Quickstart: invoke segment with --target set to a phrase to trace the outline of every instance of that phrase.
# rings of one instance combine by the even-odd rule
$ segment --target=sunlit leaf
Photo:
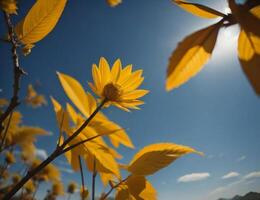
[[[246,6],[242,5],[237,5],[235,1],[236,0],[229,0],[229,6],[232,12],[232,14],[235,18],[236,20],[246,32],[248,32],[252,33],[257,36],[260,37],[260,19],[248,10]]]
[[[15,29],[17,35],[19,40],[20,41],[24,44],[32,44],[37,42],[41,40],[47,35],[51,32],[57,23],[64,9],[67,0],[37,0],[33,6],[23,20],[18,23]]]
[[[65,92],[70,99],[79,110],[87,117],[90,115],[90,111],[88,105],[88,97],[84,90],[82,86],[77,80],[72,77],[68,75],[63,74],[58,72],[59,73],[57,73],[62,86]]]
[[[71,130],[69,124],[69,118],[68,113],[64,110],[63,109],[59,102],[55,99],[52,97],[51,96],[52,105],[53,103],[54,110],[56,114],[57,124],[58,128],[61,129],[61,130],[67,132],[65,133],[71,132]]]
[[[166,89],[168,91],[178,87],[186,82],[200,71],[211,56],[217,39],[218,32],[222,24],[222,20],[220,22],[198,31],[185,38],[182,42],[178,44],[178,46],[172,54],[170,58],[167,72]]]
[[[130,175],[125,182],[123,182],[120,186],[115,189],[117,189],[116,194],[116,199],[121,200],[156,200],[157,198],[157,193],[155,189],[153,187],[146,179],[144,176],[140,176]]]
[[[151,184],[151,183],[148,182],[144,176],[138,176],[132,175],[127,179],[126,184],[128,187],[129,193],[137,200],[156,200],[157,198],[157,193],[156,191]]]
[[[256,93],[260,95],[260,43],[260,37],[257,36],[250,32],[248,32],[242,29],[239,36],[238,45],[238,53],[240,62],[245,73]],[[251,10],[251,13],[255,15],[256,17],[260,18],[260,6],[257,6]]]
[[[218,11],[203,5],[194,3],[190,3],[186,1],[176,0],[174,1],[172,1],[182,8],[188,12],[192,13],[194,15],[205,18],[212,18],[223,17],[226,15]]]
[[[121,144],[130,148],[134,148],[134,145],[133,145],[131,140],[127,134],[124,129],[117,124],[109,120],[106,116],[101,113],[98,113],[94,119],[90,124],[99,134],[108,134],[108,136],[111,142],[115,147],[119,147],[120,143]]]
[[[120,173],[118,165],[116,161],[107,148],[97,143],[93,142],[89,142],[87,145],[87,147],[90,153],[86,158],[86,162],[90,171],[93,171],[94,161],[95,158],[96,166],[96,170],[99,172],[107,173],[111,173],[115,175],[116,177],[120,178]]]
[[[128,171],[136,175],[140,175],[144,176],[153,174],[159,170],[167,166],[174,161],[180,157],[186,154],[191,153],[198,153],[197,151],[189,147],[175,144],[171,143],[160,143],[156,144],[153,144],[145,147],[136,154],[133,158],[128,167]]]

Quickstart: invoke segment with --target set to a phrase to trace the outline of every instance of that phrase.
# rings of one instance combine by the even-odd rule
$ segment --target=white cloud
[[[242,178],[247,179],[260,178],[260,171],[254,171],[256,172],[252,172],[244,176],[244,177]]]
[[[47,152],[43,149],[36,149],[35,156],[36,154],[36,158],[37,157],[40,159],[44,160],[48,157]]]
[[[236,160],[239,162],[242,161],[246,159],[246,156],[244,155],[240,157]]]
[[[60,171],[71,174],[75,172],[71,169],[62,167],[58,167]]]
[[[222,179],[227,179],[231,178],[238,177],[240,174],[236,172],[231,172],[227,174],[222,177]]]
[[[191,173],[193,174],[188,174],[178,178],[178,182],[192,182],[204,180],[210,177],[210,174],[208,173]]]

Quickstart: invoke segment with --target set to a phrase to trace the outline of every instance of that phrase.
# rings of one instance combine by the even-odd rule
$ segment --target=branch
[[[62,145],[55,149],[53,153],[45,160],[39,165],[35,168],[30,171],[28,171],[27,175],[20,180],[2,199],[3,200],[9,200],[22,188],[25,183],[35,175],[38,173],[50,163],[58,157],[67,151],[71,150],[72,148],[68,150],[68,148],[64,150],[64,149],[70,141],[72,141],[76,136],[80,134],[80,133],[90,122],[101,109],[106,102],[106,99],[104,99],[101,103],[89,117],[70,137],[66,139]],[[90,138],[87,140],[89,141],[92,139]],[[100,136],[102,135],[98,135],[96,137]]]
[[[110,194],[113,190],[120,186],[120,185],[126,181],[128,181],[126,180],[130,177],[128,175],[128,177],[122,180],[118,183],[110,188],[110,189],[105,195],[100,198],[100,200],[106,200],[106,199]]]
[[[13,94],[10,102],[9,105],[5,111],[0,117],[0,132],[1,134],[4,128],[3,125],[4,120],[9,116],[9,115],[20,103],[18,97],[18,95],[20,87],[20,81],[21,75],[25,74],[25,73],[21,67],[19,65],[19,60],[17,52],[17,47],[18,45],[15,36],[14,28],[13,27],[10,16],[8,13],[4,12],[4,14],[6,25],[8,29],[8,33],[10,38],[10,41],[12,45],[12,49],[13,69],[13,75],[14,73],[13,80]]]
[[[96,161],[94,156],[93,168],[92,179],[92,200],[95,200],[95,185],[97,172],[96,171]]]

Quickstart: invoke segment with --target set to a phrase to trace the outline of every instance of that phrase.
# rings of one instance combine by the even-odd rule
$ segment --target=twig
[[[18,95],[20,87],[20,81],[21,75],[25,74],[25,73],[21,67],[19,65],[19,60],[17,52],[17,47],[18,45],[15,36],[14,28],[13,27],[10,16],[8,13],[4,12],[4,14],[6,25],[8,29],[8,33],[10,38],[10,41],[12,45],[12,49],[13,69],[13,75],[14,73],[13,80],[13,94],[10,102],[4,113],[0,116],[0,133],[2,132],[4,128],[3,125],[4,120],[8,117],[13,110],[20,104],[18,97]]]
[[[12,118],[13,112],[11,112],[11,113],[8,120],[7,127],[6,125],[5,129],[2,139],[1,137],[2,142],[1,140],[0,152],[4,151],[2,150],[6,148],[4,148],[5,142],[5,141],[9,127],[10,127],[10,123]]]
[[[62,131],[64,119],[65,112],[62,110],[62,118],[60,123],[59,132],[59,136],[57,146],[57,149],[59,145],[60,146],[61,139],[62,135]]]
[[[64,152],[63,150],[69,142],[73,140],[76,136],[80,134],[80,133],[90,122],[101,109],[106,102],[106,99],[104,99],[100,104],[84,123],[68,138],[66,139],[62,145],[55,149],[51,155],[39,165],[30,171],[28,171],[27,175],[20,180],[3,198],[2,200],[8,200],[12,198],[21,187],[30,179],[39,172],[45,167],[59,156],[63,154]],[[97,135],[100,136],[102,135]]]
[[[96,163],[95,156],[93,162],[93,166],[92,181],[92,200],[95,200],[95,185],[97,172],[96,171]]]
[[[110,194],[113,190],[120,186],[120,185],[126,181],[128,181],[126,180],[130,177],[128,175],[128,177],[120,181],[120,182],[113,186],[111,186],[110,190],[103,196],[99,199],[102,200],[106,200],[106,199]]]
[[[79,164],[80,168],[81,180],[83,192],[84,192],[85,189],[84,178],[83,170],[82,165],[81,158],[82,157],[78,156]],[[82,194],[82,200],[84,199]]]

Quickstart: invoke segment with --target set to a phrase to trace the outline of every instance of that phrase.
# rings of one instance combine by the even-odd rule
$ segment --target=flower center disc
[[[120,96],[120,88],[119,86],[112,83],[108,83],[110,84],[105,85],[103,93],[104,97],[108,99],[106,100],[114,101],[118,100]]]

